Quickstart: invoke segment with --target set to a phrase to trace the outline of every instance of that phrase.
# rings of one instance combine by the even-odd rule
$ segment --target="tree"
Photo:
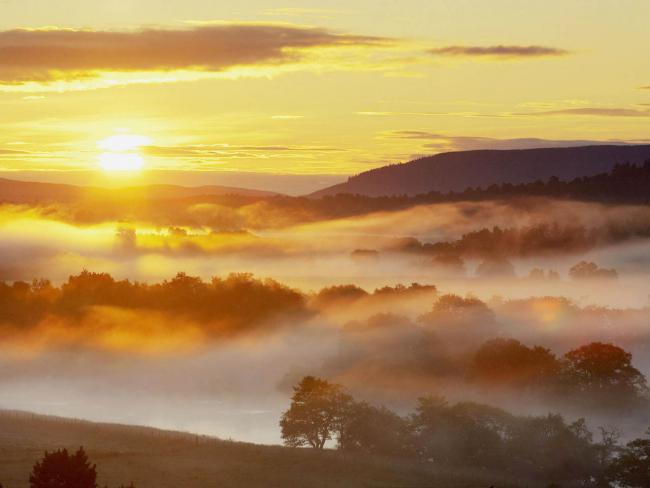
[[[558,482],[563,481],[574,481],[585,487],[585,481],[591,478],[596,470],[597,461],[591,433],[587,428],[584,419],[580,419],[568,425],[559,414],[549,414],[545,416],[525,417],[520,418],[507,443],[507,463],[509,468],[541,479]]]
[[[338,444],[338,448],[342,450],[379,454],[389,456],[399,456],[406,453],[409,442],[409,430],[407,422],[400,416],[384,407],[376,407],[364,402],[355,402],[348,409],[343,419],[341,431]]]
[[[562,377],[564,385],[571,392],[586,396],[590,400],[597,399],[603,406],[614,406],[639,401],[647,394],[648,389],[644,375],[631,365],[632,355],[621,348],[610,344],[595,342],[570,351],[565,355],[562,361]]]
[[[618,486],[628,488],[644,488],[650,486],[650,438],[638,438],[628,443],[622,450],[620,454],[611,464],[608,471],[608,479]],[[645,434],[650,435],[650,428]]]
[[[515,267],[507,259],[499,257],[494,257],[486,260],[479,264],[476,270],[476,274],[481,277],[488,278],[494,278],[515,277]]]
[[[597,464],[597,471],[594,476],[595,484],[598,488],[608,488],[611,486],[608,479],[608,470],[615,456],[620,450],[619,441],[621,434],[617,428],[613,427],[604,427],[599,427],[601,439],[599,443],[595,444]]]
[[[600,268],[596,263],[584,261],[581,262],[572,267],[569,271],[569,276],[573,279],[614,279],[618,277],[618,272],[614,269],[610,269]]]
[[[524,387],[545,388],[554,382],[559,368],[559,364],[555,356],[550,350],[537,346],[530,348],[514,339],[499,338],[485,342],[475,353],[469,368],[469,377],[473,380],[483,384],[517,387]]]
[[[439,297],[434,304],[431,311],[419,317],[419,321],[428,328],[434,329],[441,338],[450,344],[469,344],[484,340],[488,337],[493,337],[498,331],[494,313],[484,302],[477,298],[469,296],[464,298],[453,294],[447,294]]]
[[[490,406],[467,402],[450,405],[443,397],[419,397],[415,413],[410,418],[416,451],[420,457],[444,463],[460,464],[476,466],[501,466],[503,458],[504,436],[511,430],[514,417],[502,410]]]
[[[91,465],[83,448],[80,448],[74,455],[70,455],[66,449],[60,450],[50,453],[46,452],[42,460],[37,462],[34,466],[31,474],[29,480],[31,488],[97,488],[96,477],[97,479],[96,465]]]
[[[280,424],[285,445],[292,447],[310,446],[317,449],[323,449],[326,442],[336,435],[340,435],[343,418],[352,403],[352,397],[344,392],[341,386],[313,376],[305,376],[295,388],[290,407],[282,416]]]

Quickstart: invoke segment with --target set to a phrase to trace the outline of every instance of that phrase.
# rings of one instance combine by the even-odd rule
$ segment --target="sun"
[[[138,171],[142,169],[144,165],[144,160],[139,154],[131,153],[118,153],[109,152],[105,153],[102,153],[99,157],[100,166],[106,171]]]
[[[134,134],[117,134],[99,141],[98,147],[104,151],[99,156],[99,163],[102,169],[109,172],[120,171],[140,171],[144,166],[144,159],[138,150],[143,146],[149,145],[151,141],[148,137]]]

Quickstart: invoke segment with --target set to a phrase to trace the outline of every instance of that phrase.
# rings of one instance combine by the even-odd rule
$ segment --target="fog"
[[[361,397],[406,413],[420,395],[443,394],[454,400],[475,399],[524,413],[560,411],[573,418],[586,414],[592,424],[622,421],[617,413],[595,412],[550,397],[472,383],[466,373],[475,352],[489,338],[513,338],[525,345],[547,347],[557,356],[594,341],[614,344],[633,354],[633,365],[645,375],[650,374],[650,240],[650,210],[639,207],[533,200],[529,201],[441,204],[335,219],[286,219],[287,224],[238,221],[236,226],[215,225],[213,208],[209,220],[171,225],[149,218],[81,223],[61,207],[0,206],[0,278],[11,287],[15,280],[51,279],[53,292],[38,290],[14,316],[6,309],[0,325],[0,407],[98,420],[159,426],[263,443],[280,443],[279,417],[289,403],[292,385],[306,374],[320,375],[341,383]],[[587,228],[589,241],[569,248],[557,248],[552,234],[532,251],[521,253],[521,247],[456,247],[453,259],[440,259],[439,251],[422,245],[457,242],[469,233],[493,228],[522,229],[540,225],[556,225],[561,229]],[[132,293],[107,297],[100,292],[86,303],[76,294],[71,306],[65,299],[70,275],[78,275],[84,269],[143,284],[141,302],[126,300]],[[182,295],[175,288],[155,287],[164,280],[169,284],[179,271],[201,279],[219,298],[209,311],[156,298]],[[597,270],[616,270],[609,276],[584,276],[571,270],[580,262],[594,263]],[[631,433],[648,419],[630,414],[622,428]],[[246,272],[256,277],[230,282],[227,275]],[[43,305],[27,324],[23,310],[34,310],[33,302]],[[233,305],[228,290],[237,288],[242,304]],[[7,301],[20,288],[6,290]],[[441,298],[454,294],[461,302]],[[223,281],[208,285],[214,276]]]

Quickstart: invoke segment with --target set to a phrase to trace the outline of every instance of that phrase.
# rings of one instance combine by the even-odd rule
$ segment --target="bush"
[[[97,479],[96,465],[91,465],[83,448],[80,448],[74,455],[70,455],[66,449],[58,450],[51,453],[46,452],[42,460],[37,462],[34,466],[31,474],[29,480],[31,488],[97,488],[96,477]]]

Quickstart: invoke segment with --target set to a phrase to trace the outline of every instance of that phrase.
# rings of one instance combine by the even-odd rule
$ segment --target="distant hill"
[[[414,195],[435,191],[439,192],[462,191],[471,187],[487,187],[494,184],[507,183],[516,184],[548,179],[553,176],[566,180],[608,172],[618,163],[640,164],[650,159],[650,145],[597,145],[580,147],[513,150],[479,150],[443,153],[399,164],[374,169],[349,178],[347,182],[332,186],[313,193],[309,197],[319,197],[344,193],[371,196]]]
[[[276,195],[275,193],[234,187],[213,185],[196,187],[188,187],[173,185],[150,185],[112,189],[62,184],[24,181],[0,178],[0,203],[36,203],[59,202],[72,202],[87,198],[100,199],[177,199],[201,196],[212,196],[235,195],[251,197],[266,197]]]
[[[341,488],[372,487],[433,487],[466,488],[492,485],[502,487],[543,486],[527,480],[513,479],[504,474],[471,468],[455,469],[430,463],[380,458],[364,455],[345,455],[329,450],[320,452],[310,449],[298,449],[242,443],[144,427],[97,423],[17,412],[0,410],[0,482],[6,488],[25,488],[33,465],[46,451],[65,447],[72,451],[83,445],[92,462],[97,464],[99,486],[113,487],[133,482],[137,488],[236,488],[337,487]]]

